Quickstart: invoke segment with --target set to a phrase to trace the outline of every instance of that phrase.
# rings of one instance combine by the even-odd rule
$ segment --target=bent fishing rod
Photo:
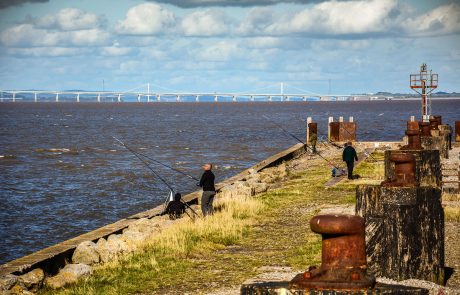
[[[130,149],[131,152],[135,154],[139,155],[151,161],[161,165],[169,169],[185,176],[195,181],[200,181],[199,179],[193,176],[182,171],[157,160],[142,153],[141,152],[135,151],[132,149]],[[128,148],[128,146],[120,140],[115,138],[113,139],[115,139],[126,148]]]
[[[134,155],[152,172],[163,184],[167,186],[167,187],[170,191],[175,193],[175,191],[173,187],[163,178],[151,167],[147,161],[146,161],[139,155],[133,150],[116,137],[112,136],[113,140],[114,139]],[[194,214],[198,216],[198,213],[185,202],[181,200],[182,203],[191,210]]]
[[[299,142],[303,144],[308,149],[312,151],[311,148],[296,136],[285,129],[280,125],[271,120],[267,117],[264,114],[263,117],[276,126],[295,139]],[[319,152],[317,152],[315,153],[319,156],[329,164],[333,167],[337,169],[340,169],[338,166],[332,163],[321,155]]]

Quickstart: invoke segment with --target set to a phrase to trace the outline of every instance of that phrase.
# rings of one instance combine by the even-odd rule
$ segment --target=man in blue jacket
[[[353,179],[353,175],[354,161],[358,161],[356,150],[353,148],[352,143],[351,141],[347,142],[345,149],[343,150],[342,159],[346,162],[348,170],[348,179]]]

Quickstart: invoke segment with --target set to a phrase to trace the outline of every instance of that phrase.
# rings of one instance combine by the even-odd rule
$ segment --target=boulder
[[[59,272],[56,276],[50,277],[45,280],[45,285],[53,289],[57,289],[69,284],[74,283],[79,279],[92,273],[92,269],[91,266],[83,264],[68,264],[61,270]]]
[[[100,257],[100,261],[105,263],[111,261],[115,259],[117,255],[116,254],[114,250],[108,248],[107,244],[107,240],[103,238],[101,238],[97,241],[96,245],[96,249],[99,254]]]
[[[72,256],[72,263],[76,264],[80,263],[83,264],[92,265],[97,263],[100,261],[100,257],[95,243],[91,241],[87,241],[80,243],[77,247]]]
[[[14,275],[10,274],[6,274],[8,275],[0,276],[0,291],[6,291],[11,289],[18,281],[18,277]]]
[[[137,232],[149,234],[154,233],[160,232],[160,228],[159,224],[149,219],[145,218],[140,218],[142,219],[137,220],[129,225],[127,230]]]
[[[21,282],[27,289],[28,290],[36,292],[42,285],[45,278],[45,275],[43,270],[39,268],[37,268],[23,275],[19,276],[19,282]]]

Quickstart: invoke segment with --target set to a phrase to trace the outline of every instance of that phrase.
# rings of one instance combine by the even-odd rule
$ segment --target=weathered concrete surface
[[[395,153],[397,154],[402,153],[408,153],[414,155],[416,160],[415,171],[415,178],[418,183],[422,186],[430,186],[441,187],[442,181],[441,163],[438,150],[389,150],[385,152],[385,179],[391,179],[395,177],[394,168],[395,170],[395,165],[390,160],[390,156]]]
[[[449,135],[444,133],[445,134],[441,135],[438,130],[439,135],[435,136],[421,136],[421,143],[423,148],[427,150],[439,150],[440,156],[443,158],[448,158],[449,144]]]
[[[54,274],[67,263],[65,261],[71,261],[72,255],[77,246],[81,243],[87,241],[91,241],[95,242],[102,238],[106,238],[111,235],[120,233],[132,223],[141,218],[151,218],[160,214],[163,210],[163,204],[152,209],[139,213],[105,226],[71,239],[9,262],[0,266],[0,276],[13,273],[16,274],[22,274],[36,268],[40,268],[49,274]],[[292,159],[305,153],[306,149],[304,145],[299,143],[283,151],[272,156],[241,172],[215,185],[217,189],[230,185],[239,180],[245,179],[250,175],[252,171],[259,171],[266,168],[275,166],[285,161]],[[184,196],[183,200],[190,204],[196,203],[200,195],[200,190]]]
[[[302,295],[306,294],[313,295],[337,295],[360,294],[397,294],[426,295],[430,294],[427,289],[417,288],[398,285],[377,284],[373,289],[359,291],[341,290],[316,290],[294,289],[289,289],[289,281],[275,281],[271,282],[257,281],[250,280],[243,283],[240,294],[244,295]]]
[[[364,217],[366,230],[366,249],[369,271],[375,275],[391,278],[399,281],[412,278],[427,280],[440,284],[444,284],[444,213],[441,203],[441,192],[439,188],[427,187],[407,187],[399,188],[363,185],[356,188],[356,214]]]

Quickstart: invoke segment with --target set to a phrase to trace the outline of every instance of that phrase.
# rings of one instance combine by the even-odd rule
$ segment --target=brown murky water
[[[358,140],[398,140],[402,137],[408,116],[419,114],[420,105],[418,101],[387,101],[383,102],[314,102],[200,103],[125,103],[121,104],[101,103],[0,103],[0,264],[152,207],[163,202],[168,193],[167,188],[152,175],[133,155],[116,143],[112,136],[120,138],[134,149],[198,177],[202,162],[216,163],[215,172],[219,181],[273,154],[293,145],[295,141],[265,119],[264,115],[272,119],[300,138],[304,138],[305,119],[311,115],[319,126],[320,140],[327,132],[327,116],[353,116],[358,125]],[[433,113],[443,115],[443,120],[452,125],[455,119],[460,120],[460,100],[433,101]],[[179,191],[186,193],[197,189],[193,181],[157,165],[151,165]]]

